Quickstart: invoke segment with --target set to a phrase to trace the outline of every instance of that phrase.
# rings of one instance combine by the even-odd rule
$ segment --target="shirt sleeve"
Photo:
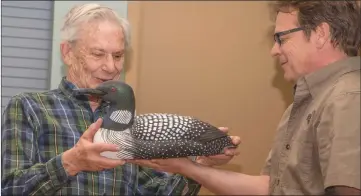
[[[201,185],[195,181],[189,178],[176,174],[172,174],[164,172],[159,172],[153,169],[145,167],[138,166],[138,171],[137,188],[138,194],[145,195],[196,195],[200,192]]]
[[[338,96],[331,102],[326,105],[317,127],[317,136],[320,164],[324,180],[324,187],[325,189],[331,186],[347,186],[360,189],[360,92],[351,92]]]
[[[38,149],[36,143],[36,128],[33,116],[26,112],[26,107],[23,103],[19,94],[19,96],[13,97],[8,104],[2,116],[2,137],[1,148],[2,152],[1,179],[1,191],[2,195],[43,195],[48,194],[53,195],[67,181],[68,177],[62,165],[61,159],[61,155],[56,156],[47,162],[43,163],[38,156]]]

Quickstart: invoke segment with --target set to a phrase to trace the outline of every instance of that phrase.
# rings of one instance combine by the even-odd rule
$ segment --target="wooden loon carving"
[[[79,95],[89,94],[101,96],[103,101],[105,101],[109,104],[108,109],[103,118],[103,123],[101,127],[94,136],[93,142],[101,142],[110,143],[118,145],[120,150],[117,152],[103,152],[102,155],[109,158],[118,159],[144,159],[171,158],[193,156],[209,156],[224,153],[224,148],[235,148],[230,137],[216,127],[208,123],[192,117],[173,114],[159,113],[154,113],[135,115],[135,97],[133,89],[125,83],[120,81],[107,81],[98,86],[96,89],[78,89],[73,92]]]

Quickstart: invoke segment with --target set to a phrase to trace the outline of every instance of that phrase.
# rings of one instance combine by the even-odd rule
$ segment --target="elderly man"
[[[213,192],[222,195],[253,195],[257,194],[286,195],[360,195],[360,58],[357,54],[360,47],[360,9],[355,1],[282,1],[275,4],[277,14],[274,37],[275,43],[271,51],[272,56],[276,57],[284,70],[284,76],[286,80],[293,81],[297,84],[294,96],[294,101],[285,112],[280,122],[273,147],[270,152],[260,176],[254,176],[224,171],[206,167],[196,164],[184,159],[175,159],[146,161],[142,160],[132,161],[138,164],[145,165],[161,170],[180,173],[197,181]]]
[[[92,143],[92,139],[102,122],[101,117],[104,111],[104,102],[93,97],[75,97],[72,93],[75,88],[94,88],[103,82],[110,80],[118,80],[124,60],[124,55],[129,46],[129,35],[127,22],[118,16],[112,9],[95,4],[85,4],[74,8],[68,13],[62,30],[61,56],[68,69],[67,76],[62,79],[58,89],[40,93],[22,93],[12,98],[3,114],[2,127],[2,195],[38,195],[42,194],[53,195],[178,195],[182,194],[197,195],[201,185],[190,179],[179,175],[161,172],[129,163],[125,164],[125,160],[114,160],[99,156],[102,151],[117,151],[117,146],[108,144]],[[199,157],[196,162],[209,166],[226,163],[232,158],[234,151],[227,151],[229,156],[221,155],[210,157]],[[235,137],[235,144],[239,143],[239,138]]]

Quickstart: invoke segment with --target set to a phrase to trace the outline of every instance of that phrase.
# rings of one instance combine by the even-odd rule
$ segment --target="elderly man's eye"
[[[105,54],[101,53],[92,53],[93,56],[97,57],[101,57]]]
[[[117,60],[119,60],[124,56],[122,55],[114,55],[114,57],[113,58]]]

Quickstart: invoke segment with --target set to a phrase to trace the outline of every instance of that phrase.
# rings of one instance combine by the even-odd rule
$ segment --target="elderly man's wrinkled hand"
[[[106,158],[99,154],[105,151],[111,151],[115,152],[118,151],[118,147],[116,145],[103,143],[93,143],[93,138],[96,132],[100,127],[102,123],[102,119],[99,119],[89,127],[83,134],[80,138],[76,145],[72,148],[68,150],[63,153],[62,158],[63,165],[65,169],[69,175],[73,176],[82,171],[101,171],[101,170],[114,168],[117,166],[122,165],[126,162],[123,160],[117,160]]]
[[[196,158],[196,162],[203,165],[208,166],[218,166],[226,164],[231,160],[232,160],[234,156],[238,155],[240,153],[234,148],[230,149],[225,149],[225,153],[220,155],[208,156],[200,156]],[[233,144],[238,146],[241,142],[240,137],[236,136],[231,136]],[[224,127],[219,127],[220,130],[226,133],[228,132],[228,128]]]

